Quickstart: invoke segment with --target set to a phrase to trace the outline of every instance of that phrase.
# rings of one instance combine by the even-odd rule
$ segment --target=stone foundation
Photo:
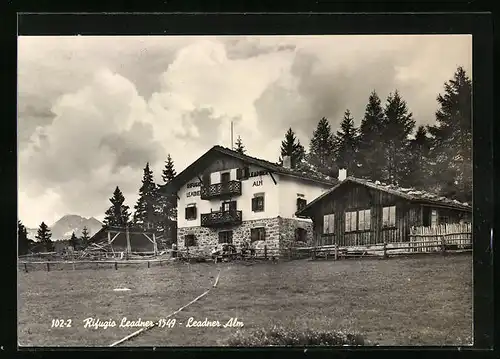
[[[313,240],[313,229],[312,222],[298,219],[280,218],[280,250],[281,256],[289,256],[289,248],[299,247],[303,247],[312,246]],[[296,228],[302,228],[306,230],[306,242],[296,240]]]
[[[196,239],[196,246],[189,247],[190,254],[210,256],[214,247],[218,245],[219,239],[218,234],[222,231],[233,230],[233,243],[239,252],[243,239],[250,243],[252,228],[265,227],[265,241],[258,241],[253,243],[258,256],[264,256],[264,247],[266,247],[268,257],[279,257],[284,256],[290,247],[307,246],[312,243],[312,223],[306,221],[295,219],[287,219],[279,217],[265,219],[246,221],[240,225],[221,228],[193,227],[188,227],[178,228],[177,235],[177,241],[178,249],[185,250],[185,235],[194,235]],[[307,242],[295,242],[295,228],[304,228],[307,232]]]

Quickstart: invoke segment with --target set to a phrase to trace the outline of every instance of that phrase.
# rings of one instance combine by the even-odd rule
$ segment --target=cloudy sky
[[[42,220],[50,224],[65,214],[74,214],[101,219],[114,189],[118,185],[126,196],[127,204],[133,207],[146,162],[150,162],[157,180],[168,152],[173,157],[178,172],[215,144],[230,147],[230,122],[234,121],[234,136],[241,135],[249,154],[275,162],[279,155],[279,146],[285,132],[290,126],[306,146],[317,122],[325,115],[336,130],[345,110],[349,108],[359,125],[370,92],[375,89],[383,100],[395,89],[399,90],[419,124],[432,123],[437,106],[436,98],[459,65],[471,75],[472,41],[470,36],[351,36],[250,37],[18,37],[18,149],[19,171],[19,218],[29,227],[37,227]]]

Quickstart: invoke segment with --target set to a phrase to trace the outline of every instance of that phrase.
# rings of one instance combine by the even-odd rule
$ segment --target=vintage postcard
[[[18,343],[20,347],[302,346],[471,345],[473,341],[472,236],[472,35],[143,36],[82,36],[18,36]]]

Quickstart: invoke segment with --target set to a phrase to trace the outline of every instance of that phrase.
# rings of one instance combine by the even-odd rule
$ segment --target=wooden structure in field
[[[453,200],[430,193],[410,188],[401,188],[394,186],[352,177],[346,179],[310,203],[304,208],[296,213],[297,216],[308,217],[313,220],[314,244],[318,246],[328,245],[351,246],[358,246],[388,243],[409,242],[410,231],[412,227],[422,226],[431,227],[447,223],[470,223],[472,209],[469,204]]]
[[[123,252],[127,254],[138,253],[150,253],[156,255],[158,252],[157,239],[154,231],[147,231],[137,227],[128,227],[124,228],[118,227],[104,227],[92,236],[89,241],[89,245],[113,254]]]

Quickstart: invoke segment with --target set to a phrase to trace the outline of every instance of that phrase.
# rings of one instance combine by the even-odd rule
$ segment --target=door
[[[221,173],[221,183],[228,183],[230,180],[230,173],[228,172],[224,172],[226,173]]]

